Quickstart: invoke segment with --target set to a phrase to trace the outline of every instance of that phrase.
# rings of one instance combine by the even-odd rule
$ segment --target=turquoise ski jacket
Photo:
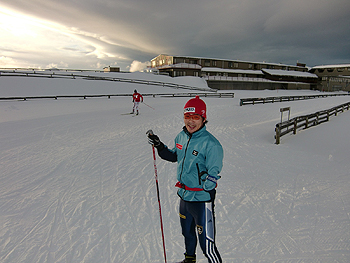
[[[181,183],[182,187],[178,191],[178,195],[185,201],[198,202],[211,200],[211,196],[210,191],[214,191],[217,184],[217,180],[220,179],[219,172],[220,174],[223,164],[223,149],[219,141],[210,133],[206,130],[206,126],[204,126],[199,130],[192,134],[188,133],[185,127],[177,136],[175,139],[175,146],[172,150],[166,146],[161,150],[157,152],[161,158],[166,160],[178,163],[177,172],[177,180]]]

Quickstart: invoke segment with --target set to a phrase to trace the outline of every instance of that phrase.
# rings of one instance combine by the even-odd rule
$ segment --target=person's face
[[[192,134],[193,133],[197,131],[203,126],[205,119],[200,116],[201,115],[195,114],[191,114],[187,113],[185,114],[184,115],[184,119],[185,127],[186,127],[188,132]]]

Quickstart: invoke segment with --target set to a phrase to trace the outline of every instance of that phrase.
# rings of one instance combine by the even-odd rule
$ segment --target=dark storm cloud
[[[7,7],[35,17],[63,25],[74,35],[89,42],[99,53],[108,54],[104,57],[90,56],[88,62],[94,64],[100,63],[107,64],[113,60],[124,67],[131,64],[132,60],[147,61],[161,53],[181,55],[237,59],[241,60],[279,62],[287,64],[295,64],[298,60],[311,66],[319,64],[349,63],[349,23],[350,1],[346,0],[266,0],[262,1],[250,0],[243,1],[233,0],[178,0],[174,1],[160,0],[103,0],[99,1],[85,0],[62,0],[58,1],[48,0],[33,0],[29,1],[13,0],[9,1],[0,1],[0,6]],[[80,48],[67,45],[64,49],[84,53]],[[65,62],[69,63],[69,55]]]

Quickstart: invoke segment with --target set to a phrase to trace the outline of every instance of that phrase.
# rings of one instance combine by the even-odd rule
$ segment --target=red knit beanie
[[[201,116],[205,119],[206,119],[206,105],[204,101],[200,99],[198,95],[196,97],[191,99],[185,104],[184,109],[184,114],[188,113],[197,114]]]

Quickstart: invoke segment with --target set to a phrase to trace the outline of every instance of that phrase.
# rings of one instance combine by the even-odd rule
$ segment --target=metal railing
[[[37,70],[0,70],[0,77],[6,76],[29,77],[54,78],[58,78],[75,79],[79,78],[87,80],[101,80],[106,81],[121,82],[138,84],[159,86],[172,88],[177,89],[184,89],[204,91],[212,92],[216,92],[217,90],[209,88],[204,88],[191,86],[168,82],[163,82],[159,81],[138,79],[133,79],[111,76],[99,76],[92,74],[81,74],[84,72],[91,72],[89,71],[79,71],[75,72],[61,71]],[[97,73],[102,73],[101,71]],[[108,74],[107,72],[103,74]]]

